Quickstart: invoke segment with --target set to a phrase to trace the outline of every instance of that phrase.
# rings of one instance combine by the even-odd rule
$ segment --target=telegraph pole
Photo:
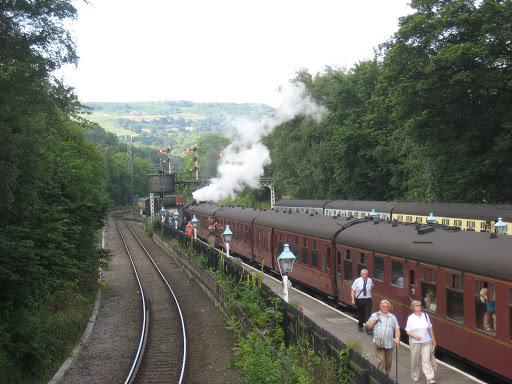
[[[128,167],[131,178],[131,189],[130,200],[130,204],[135,205],[134,198],[134,187],[133,168],[133,160],[132,145],[132,141],[133,137],[131,134],[129,137],[129,141],[128,139],[128,135],[125,134],[125,140],[127,144],[127,149]]]

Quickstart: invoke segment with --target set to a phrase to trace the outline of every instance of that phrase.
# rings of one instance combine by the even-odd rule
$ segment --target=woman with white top
[[[411,304],[411,309],[413,312],[408,318],[405,329],[410,338],[411,366],[411,377],[416,383],[419,379],[420,373],[420,358],[421,356],[422,368],[427,380],[428,384],[436,383],[434,376],[434,371],[431,354],[433,350],[436,346],[436,342],[431,322],[429,317],[426,313],[422,312],[422,306],[420,301],[413,301]]]

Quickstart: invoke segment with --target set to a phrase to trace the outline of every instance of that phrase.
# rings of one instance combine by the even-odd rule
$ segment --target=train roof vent
[[[435,231],[435,227],[431,226],[429,226],[425,227],[417,228],[417,233],[420,235]]]

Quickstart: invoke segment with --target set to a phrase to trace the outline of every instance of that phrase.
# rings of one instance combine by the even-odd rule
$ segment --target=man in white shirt
[[[354,281],[351,288],[351,292],[352,304],[356,305],[358,313],[358,330],[362,333],[364,323],[366,323],[371,314],[372,304],[371,294],[371,290],[373,287],[373,283],[372,279],[368,277],[368,269],[361,269],[361,276]]]

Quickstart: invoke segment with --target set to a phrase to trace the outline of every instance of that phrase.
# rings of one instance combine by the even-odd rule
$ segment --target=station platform
[[[359,333],[357,320],[350,316],[292,287],[289,291],[289,303],[293,300],[297,301],[303,309],[305,315],[321,327],[348,345],[357,341],[349,339],[359,339],[363,355],[373,364],[377,366],[374,346],[371,337],[364,331]],[[411,377],[410,349],[408,345],[401,342],[397,355],[395,350],[393,354],[393,362],[390,377],[400,384],[417,383],[426,383],[426,379],[422,371],[418,382],[414,382]],[[437,369],[435,375],[436,383],[451,384],[486,383],[438,360],[437,361]],[[264,274],[263,282],[283,299],[283,290],[282,281]],[[260,271],[244,263],[245,270],[257,273]]]

